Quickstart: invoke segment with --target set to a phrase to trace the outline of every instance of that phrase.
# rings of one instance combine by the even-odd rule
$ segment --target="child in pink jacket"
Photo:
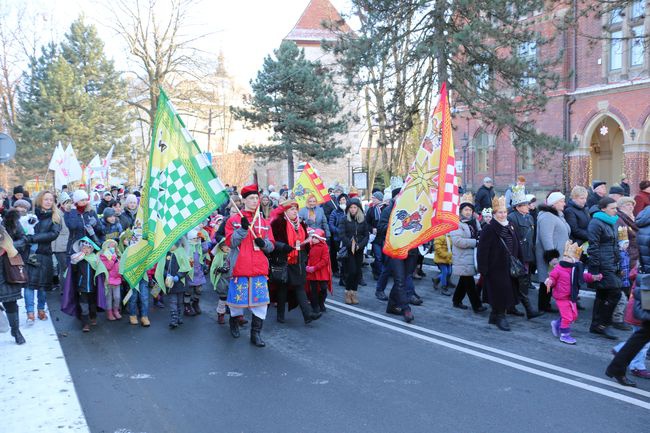
[[[112,321],[121,319],[120,310],[122,276],[119,271],[120,265],[119,258],[117,254],[117,242],[111,239],[106,241],[102,244],[102,248],[99,255],[100,259],[108,271],[108,278],[105,284],[106,292],[107,320]]]
[[[583,250],[575,243],[567,241],[562,259],[553,269],[544,283],[549,291],[553,288],[552,296],[554,297],[560,314],[560,319],[551,321],[551,329],[554,336],[559,338],[561,342],[572,345],[576,343],[576,339],[571,336],[570,325],[577,320],[578,316],[577,304],[576,303],[581,285],[585,282],[590,283],[594,281],[599,281],[603,278],[601,274],[593,275],[584,270],[584,265],[579,260]]]

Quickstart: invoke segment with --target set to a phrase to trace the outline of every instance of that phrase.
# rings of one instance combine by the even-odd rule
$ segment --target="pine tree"
[[[252,84],[253,94],[249,101],[249,108],[233,108],[235,116],[248,122],[254,126],[272,130],[271,140],[274,144],[264,145],[247,145],[241,147],[242,152],[267,160],[281,160],[286,159],[288,168],[289,186],[293,188],[294,156],[322,161],[330,161],[345,154],[346,149],[341,147],[336,135],[347,131],[347,119],[339,117],[340,107],[329,77],[319,63],[306,60],[303,52],[294,42],[284,41],[274,53],[275,59],[269,56],[264,60],[263,67]]]
[[[44,47],[40,57],[31,59],[29,70],[25,73],[24,82],[19,95],[17,163],[23,167],[23,177],[31,177],[45,174],[51,153],[42,149],[53,149],[57,141],[73,143],[79,161],[87,163],[97,152],[103,156],[112,145],[116,145],[115,155],[125,154],[124,149],[129,142],[130,118],[126,104],[126,86],[113,64],[104,54],[104,45],[93,26],[84,24],[82,17],[73,23],[60,46],[53,44]]]

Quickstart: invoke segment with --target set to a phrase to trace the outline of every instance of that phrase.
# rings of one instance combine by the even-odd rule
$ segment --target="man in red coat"
[[[240,337],[239,326],[239,317],[243,315],[245,307],[252,311],[251,343],[263,348],[265,344],[260,335],[266,315],[269,302],[268,279],[268,260],[265,254],[274,250],[274,239],[268,222],[258,210],[259,204],[259,194],[257,185],[249,185],[242,188],[241,193],[245,208],[234,214],[227,220],[225,229],[226,237],[226,243],[231,249],[229,256],[232,269],[232,276],[229,284],[227,302],[231,312],[229,322],[231,334],[236,338]]]

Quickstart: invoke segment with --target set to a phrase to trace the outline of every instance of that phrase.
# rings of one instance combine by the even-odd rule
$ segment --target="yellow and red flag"
[[[305,206],[308,198],[312,195],[316,198],[318,204],[322,204],[331,199],[322,180],[314,168],[308,163],[306,163],[301,174],[298,178],[294,186],[293,190],[296,200],[301,208]]]
[[[391,213],[383,253],[394,258],[406,258],[409,250],[418,247],[434,238],[445,234],[458,228],[459,220],[458,210],[459,200],[451,122],[451,115],[446,86],[444,82],[440,91],[439,100],[431,116],[426,133],[400,193],[395,200],[394,208]]]

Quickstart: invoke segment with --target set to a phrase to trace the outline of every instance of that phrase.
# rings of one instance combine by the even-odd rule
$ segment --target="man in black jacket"
[[[476,213],[481,214],[482,210],[486,208],[491,208],[493,199],[495,195],[493,187],[493,180],[489,177],[485,177],[483,181],[483,185],[479,188],[476,194],[475,201],[475,209]]]
[[[593,206],[597,206],[599,201],[607,195],[607,182],[600,180],[594,180],[592,183],[592,190],[589,194],[586,206],[589,211]]]

